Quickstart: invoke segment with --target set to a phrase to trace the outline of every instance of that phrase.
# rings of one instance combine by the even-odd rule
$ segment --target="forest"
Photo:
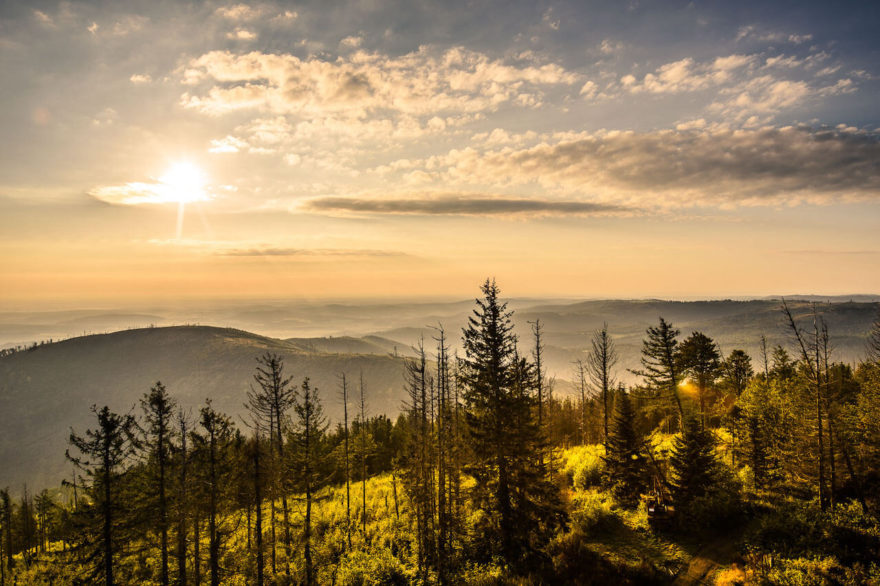
[[[339,372],[337,388],[315,388],[306,373],[290,373],[282,358],[270,351],[255,357],[252,385],[241,393],[247,416],[235,419],[215,409],[209,398],[196,413],[180,408],[171,389],[157,381],[127,413],[94,404],[92,428],[71,430],[66,454],[71,474],[60,486],[0,490],[0,585],[13,584],[274,584],[867,584],[880,581],[880,313],[870,328],[863,359],[854,365],[835,360],[833,338],[818,306],[799,312],[783,301],[779,311],[790,342],[772,347],[762,336],[758,357],[736,348],[723,356],[714,340],[697,330],[686,336],[663,317],[645,331],[635,385],[622,384],[612,324],[593,332],[588,352],[575,364],[575,394],[562,396],[547,373],[541,321],[532,322],[530,332],[514,332],[512,316],[495,281],[487,280],[463,331],[452,333],[441,326],[408,357],[402,383],[406,393],[400,416],[369,415],[369,383],[360,372]],[[341,402],[343,418],[329,421],[323,406]],[[452,336],[460,339],[460,350],[450,351]]]

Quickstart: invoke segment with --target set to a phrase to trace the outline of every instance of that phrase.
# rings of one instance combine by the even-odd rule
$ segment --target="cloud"
[[[302,207],[305,211],[424,215],[490,216],[589,216],[632,211],[619,206],[585,201],[560,201],[548,199],[475,196],[470,194],[415,196],[400,198],[323,197],[307,200]]]
[[[339,44],[342,47],[353,49],[361,46],[363,42],[363,38],[359,36],[349,36],[342,39]]]
[[[813,34],[798,34],[786,33],[781,31],[761,30],[755,25],[747,25],[739,28],[735,40],[737,43],[743,40],[752,40],[763,43],[788,43],[798,45],[813,40]]]
[[[129,79],[133,84],[146,84],[151,82],[153,80],[149,74],[132,74]]]
[[[460,186],[490,186],[494,189],[536,185],[543,189],[572,194],[590,193],[592,201],[627,206],[664,208],[697,205],[773,205],[809,202],[821,204],[844,200],[880,200],[880,134],[848,128],[816,129],[801,127],[731,129],[720,126],[705,127],[700,121],[681,130],[663,130],[645,133],[609,131],[544,138],[538,145],[518,148],[508,147],[486,151],[470,148],[449,151],[446,155],[410,162],[403,174],[426,169],[440,184]],[[416,213],[420,206],[455,209],[456,199],[444,203],[420,202],[352,202],[352,210],[361,204],[369,211],[387,205]],[[345,201],[331,200],[323,206],[344,205]]]
[[[137,205],[179,203],[181,195],[174,187],[160,182],[133,182],[118,186],[107,186],[97,187],[88,192],[89,195],[103,202],[115,205]],[[196,193],[188,191],[185,195],[187,202],[204,201],[211,199],[211,195],[206,192]]]
[[[233,136],[227,136],[223,139],[211,140],[211,147],[209,148],[209,152],[214,153],[236,153],[248,148],[248,144],[245,142]]]
[[[233,21],[243,21],[252,20],[258,18],[262,13],[261,9],[252,7],[246,4],[240,3],[216,9],[215,13],[222,18]]]
[[[184,83],[205,88],[185,93],[180,100],[183,105],[210,115],[219,115],[239,110],[254,110],[279,114],[319,115],[344,113],[350,118],[361,117],[367,113],[386,111],[417,116],[442,113],[469,113],[495,111],[503,104],[540,105],[544,88],[577,83],[581,77],[555,64],[529,65],[512,64],[458,46],[442,52],[423,46],[414,52],[397,57],[359,50],[332,60],[315,57],[301,59],[293,55],[252,52],[240,55],[225,51],[212,51],[192,60],[183,73]]]
[[[853,250],[836,250],[814,249],[810,249],[806,250],[787,250],[783,251],[785,254],[800,255],[811,257],[818,255],[841,256],[855,256],[876,255],[880,255],[880,250],[873,249]]]
[[[341,256],[362,257],[401,257],[410,255],[402,252],[382,250],[362,249],[314,249],[292,248],[262,247],[254,248],[236,248],[222,251],[215,253],[220,256],[245,257],[295,257],[299,256],[316,257],[337,257]]]
[[[232,32],[227,33],[226,37],[232,40],[251,41],[257,39],[257,34],[251,31],[244,29],[239,28]]]
[[[620,80],[632,93],[645,92],[659,94],[670,94],[700,90],[726,83],[732,79],[734,73],[753,64],[756,60],[755,56],[749,55],[732,54],[724,57],[719,57],[710,62],[696,63],[694,59],[689,57],[662,65],[653,72],[645,75],[640,84],[631,74]]]

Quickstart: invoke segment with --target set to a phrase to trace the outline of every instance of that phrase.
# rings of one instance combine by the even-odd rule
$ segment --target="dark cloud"
[[[827,203],[843,199],[876,200],[880,194],[880,134],[854,129],[816,129],[800,127],[766,128],[751,130],[718,129],[693,131],[608,132],[516,150],[509,148],[482,153],[472,149],[451,152],[444,160],[447,176],[478,184],[488,181],[501,181],[528,184],[534,182],[598,194],[606,201],[638,201],[643,205],[742,204],[814,202]]]
[[[559,201],[543,199],[492,197],[440,196],[384,199],[373,198],[326,197],[309,200],[305,206],[305,210],[391,214],[501,216],[507,215],[528,216],[600,215],[633,211],[620,206],[580,201]]]

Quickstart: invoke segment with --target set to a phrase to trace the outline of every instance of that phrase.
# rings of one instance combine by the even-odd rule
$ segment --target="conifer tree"
[[[255,538],[256,560],[256,582],[257,586],[263,586],[264,580],[264,557],[263,534],[263,484],[264,480],[263,469],[261,462],[262,440],[259,430],[255,430],[252,445],[252,477],[254,496],[255,518]]]
[[[670,461],[672,476],[672,494],[676,507],[685,508],[695,499],[709,494],[717,484],[719,470],[714,451],[715,441],[711,432],[704,429],[696,418],[692,417],[687,420],[683,433],[676,439]]]
[[[518,357],[511,321],[512,314],[498,298],[500,291],[493,281],[487,280],[481,288],[485,298],[476,300],[477,305],[463,333],[465,355],[461,374],[473,462],[470,470],[477,481],[474,494],[478,506],[485,507],[489,525],[482,528],[486,546],[499,554],[510,567],[518,568],[537,557],[550,534],[562,521],[557,489],[546,480],[546,470],[539,460],[545,441],[536,421],[537,401],[534,367]]]
[[[270,444],[276,457],[272,481],[273,491],[271,495],[272,559],[273,573],[275,569],[275,502],[279,495],[281,499],[284,540],[288,561],[286,568],[288,575],[290,571],[289,561],[292,555],[292,542],[287,495],[289,490],[288,480],[289,476],[284,468],[285,460],[284,440],[289,411],[296,402],[296,388],[293,384],[293,376],[285,376],[283,359],[279,355],[268,352],[257,358],[257,367],[254,377],[257,387],[249,390],[247,407],[269,431]]]
[[[434,513],[432,506],[432,495],[434,488],[434,469],[429,455],[431,450],[431,427],[429,399],[429,388],[432,384],[428,372],[426,355],[421,341],[416,349],[417,357],[406,362],[405,373],[407,400],[405,405],[407,428],[406,443],[403,456],[404,473],[403,479],[415,517],[418,572],[422,580],[427,580],[428,567],[434,567],[436,559],[434,549],[435,539],[432,522]]]
[[[682,403],[678,390],[678,386],[681,380],[681,373],[678,361],[678,343],[676,339],[680,332],[660,316],[658,326],[647,328],[647,339],[643,340],[642,356],[641,361],[643,369],[631,371],[635,374],[644,378],[649,388],[660,394],[667,393],[677,406],[679,429],[683,429],[685,415]]]
[[[177,565],[177,586],[187,586],[187,529],[189,512],[189,486],[190,482],[189,473],[189,464],[190,454],[188,450],[189,420],[184,410],[178,410],[176,419],[179,441],[179,445],[175,453],[176,478],[174,506],[175,506],[177,541],[175,554]]]
[[[303,535],[305,570],[305,584],[309,586],[315,583],[315,577],[311,538],[313,493],[327,478],[328,474],[323,463],[326,452],[324,438],[328,425],[317,389],[312,388],[308,378],[304,378],[298,400],[294,407],[295,415],[295,424],[293,437],[294,467],[299,488],[305,496],[305,509],[303,527]]]
[[[2,520],[2,534],[0,534],[0,538],[3,542],[3,557],[0,561],[0,564],[3,564],[7,570],[11,572],[14,566],[12,531],[12,517],[13,507],[8,488],[4,488],[0,493],[0,520]]]
[[[167,496],[168,473],[170,454],[172,450],[172,419],[176,405],[161,382],[157,382],[141,401],[145,421],[147,425],[144,435],[143,444],[146,449],[147,464],[150,486],[146,493],[151,502],[148,509],[156,515],[150,515],[150,526],[158,533],[160,540],[160,582],[165,586],[169,585],[168,535],[169,525],[168,520],[169,508]]]
[[[607,446],[609,431],[609,396],[615,382],[612,370],[618,359],[614,343],[608,332],[608,326],[605,322],[602,329],[594,332],[587,358],[587,362],[589,377],[593,387],[601,396],[603,411],[603,443]]]
[[[99,410],[94,405],[91,410],[97,418],[98,427],[86,431],[83,436],[71,431],[69,442],[77,452],[74,456],[67,450],[66,455],[86,476],[86,488],[90,502],[89,507],[83,507],[77,516],[79,531],[76,549],[88,572],[88,579],[93,582],[102,581],[105,586],[112,586],[115,582],[115,563],[125,553],[123,545],[128,543],[131,536],[131,528],[126,515],[126,497],[122,492],[126,468],[139,445],[136,435],[136,423],[132,414],[119,415],[112,412],[105,406]]]
[[[644,448],[644,440],[636,428],[636,415],[628,392],[622,391],[618,395],[617,409],[613,427],[608,438],[605,458],[606,466],[606,482],[610,485],[615,496],[624,506],[633,507],[637,505],[641,494],[647,490],[647,465]]]
[[[739,349],[734,349],[726,359],[721,364],[721,370],[723,378],[723,384],[734,392],[735,397],[739,397],[746,388],[750,379],[754,376],[754,371],[751,364],[751,358],[747,353]]]
[[[199,423],[202,431],[193,433],[194,446],[199,466],[199,477],[207,498],[208,533],[209,543],[209,566],[211,585],[218,586],[221,582],[220,553],[224,538],[228,532],[223,526],[226,495],[234,468],[230,457],[234,436],[233,424],[230,418],[214,410],[209,400],[201,409]]]
[[[700,408],[700,424],[705,428],[707,394],[718,376],[721,365],[720,356],[717,346],[713,340],[701,332],[696,331],[678,346],[677,357],[682,374],[689,376],[696,383]]]
[[[880,363],[880,305],[878,305],[877,316],[872,323],[872,327],[866,342],[866,352],[867,360],[870,362]]]

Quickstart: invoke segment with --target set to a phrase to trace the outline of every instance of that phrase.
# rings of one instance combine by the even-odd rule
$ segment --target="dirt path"
[[[678,574],[672,584],[676,586],[682,586],[712,584],[711,577],[717,568],[728,565],[733,562],[737,554],[737,539],[733,536],[727,535],[710,542],[701,547],[690,561],[687,567]]]

